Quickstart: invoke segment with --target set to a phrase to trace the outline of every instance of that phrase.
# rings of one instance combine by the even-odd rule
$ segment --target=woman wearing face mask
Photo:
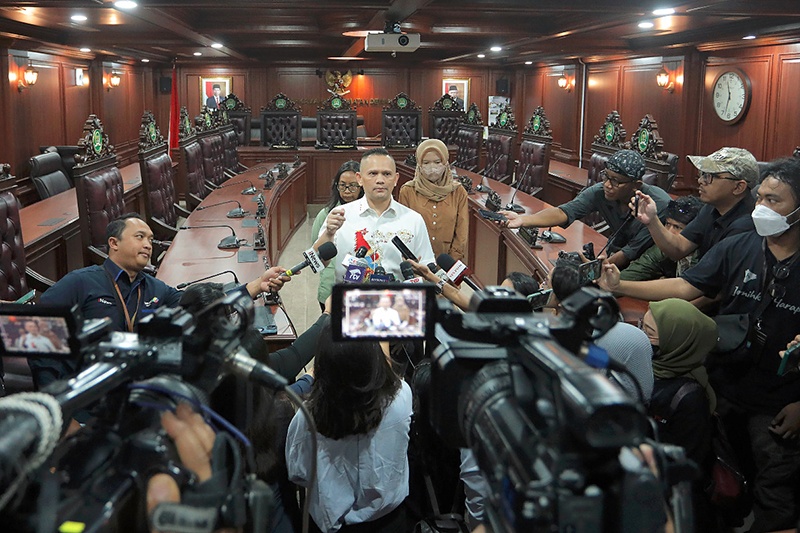
[[[314,220],[311,233],[312,239],[312,244],[316,241],[323,223],[330,211],[336,207],[353,201],[363,196],[363,189],[359,186],[356,176],[360,166],[358,162],[351,160],[342,164],[332,182],[331,197],[328,202],[322,209]],[[318,291],[318,301],[322,310],[325,311],[324,303],[331,294],[335,276],[335,266],[332,260],[327,267],[323,270],[320,276]]]
[[[438,139],[428,139],[420,144],[416,151],[417,166],[414,179],[404,184],[399,193],[398,201],[421,214],[426,224],[435,256],[445,253],[457,260],[464,260],[468,235],[468,217],[467,194],[463,187],[452,179],[449,163],[449,155],[446,145]]]

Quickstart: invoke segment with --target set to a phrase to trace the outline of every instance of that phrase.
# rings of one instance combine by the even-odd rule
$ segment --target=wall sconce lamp
[[[671,93],[675,92],[674,91],[674,82],[670,81],[670,75],[663,65],[656,77],[657,85]]]
[[[562,75],[557,79],[557,83],[559,87],[569,92],[571,91],[572,86],[569,79],[568,79],[564,73],[562,73]]]
[[[116,72],[112,72],[110,76],[108,81],[109,85],[107,90],[109,90],[109,92],[111,88],[118,88],[121,82],[121,76]]]
[[[18,91],[21,93],[24,89],[29,88],[35,85],[38,79],[38,71],[29,63],[23,74],[24,81],[19,79],[18,86]]]

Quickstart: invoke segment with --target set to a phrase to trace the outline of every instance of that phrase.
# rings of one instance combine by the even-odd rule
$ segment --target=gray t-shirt
[[[618,202],[606,200],[602,183],[598,183],[585,189],[573,200],[558,207],[567,215],[568,221],[563,227],[567,227],[575,221],[595,212],[599,212],[612,231],[616,232],[622,225],[628,213],[620,211]],[[621,250],[626,258],[631,261],[636,259],[653,244],[653,240],[646,226],[637,220],[631,220],[608,247],[609,254],[614,253]],[[666,210],[671,197],[659,187],[643,184],[640,190],[655,200],[658,210],[658,215],[662,222],[665,220]]]

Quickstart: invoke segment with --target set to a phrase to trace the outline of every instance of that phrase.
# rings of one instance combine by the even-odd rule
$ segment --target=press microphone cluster
[[[425,280],[420,277],[416,276],[412,266],[408,261],[404,261],[400,263],[400,268],[404,279],[404,283],[424,283]]]
[[[247,189],[242,190],[241,194],[246,195],[254,195],[258,192],[252,181],[248,180],[240,180],[240,181],[228,184],[221,186],[223,188],[244,183],[249,183],[251,187],[245,188]]]
[[[468,277],[473,273],[463,262],[454,260],[449,254],[440,254],[437,258],[438,265],[447,272],[447,277],[457,286],[462,280],[475,291],[479,291],[482,289]]]
[[[235,200],[229,200],[213,204],[197,207],[196,210],[198,211],[217,206],[232,203],[236,203],[238,207],[232,210],[227,213],[226,217],[231,218],[244,218],[250,212],[243,210],[242,206],[239,201]]]
[[[176,289],[180,290],[197,283],[205,281],[212,278],[220,276],[224,274],[230,274],[233,276],[235,285],[239,285],[240,284],[236,273],[231,270],[227,270],[221,272],[204,277],[190,282],[181,283],[176,286]]]
[[[337,255],[337,250],[335,245],[331,242],[327,242],[320,245],[318,252],[312,248],[303,252],[304,260],[294,267],[286,271],[285,275],[290,277],[306,267],[310,266],[313,272],[317,273],[325,268],[323,261],[328,261]]]
[[[237,249],[241,246],[233,228],[227,225],[204,225],[202,226],[181,226],[180,230],[204,229],[209,228],[227,228],[231,231],[231,235],[220,240],[217,247],[224,250],[231,249]]]

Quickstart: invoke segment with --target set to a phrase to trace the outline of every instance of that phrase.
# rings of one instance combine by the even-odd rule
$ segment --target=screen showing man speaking
[[[343,314],[341,327],[342,337],[353,339],[360,338],[393,338],[398,337],[421,338],[426,336],[426,305],[427,293],[418,289],[354,289],[346,290],[343,295]]]
[[[65,318],[57,316],[44,316],[0,315],[0,335],[1,336],[5,354],[25,356],[36,354],[70,354],[69,337],[69,328]]]

